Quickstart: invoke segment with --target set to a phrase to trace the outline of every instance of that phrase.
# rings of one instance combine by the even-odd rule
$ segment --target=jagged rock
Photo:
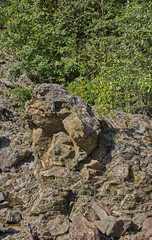
[[[81,162],[86,160],[89,153],[90,153],[97,147],[98,139],[99,135],[101,131],[100,127],[100,123],[93,113],[91,108],[85,102],[85,101],[73,94],[65,90],[62,86],[55,84],[44,84],[40,85],[37,85],[34,90],[34,98],[27,103],[26,108],[26,117],[28,121],[31,128],[34,128],[33,137],[33,148],[35,155],[35,175],[39,180],[40,176],[40,173],[44,167],[44,170],[53,166],[65,166],[70,169],[78,166]]]
[[[96,212],[93,208],[90,208],[90,209],[86,215],[85,216],[87,220],[91,222],[96,222],[94,221],[100,220],[100,219]]]
[[[63,124],[65,129],[71,137],[77,144],[82,149],[89,154],[97,147],[97,143],[99,134],[101,130],[100,127],[99,123],[97,119],[92,117],[89,113],[85,111],[86,112],[74,113],[70,114],[68,117],[63,120]]]
[[[96,227],[104,234],[111,237],[119,237],[123,234],[130,228],[134,225],[132,221],[133,220],[127,219],[118,219],[112,216],[103,216],[102,220],[96,221],[95,222]],[[134,229],[137,230],[137,229],[138,228]]]
[[[107,212],[96,203],[94,202],[92,205],[92,207],[95,211],[98,216],[101,220],[106,217],[108,216]]]
[[[152,121],[148,116],[127,114],[115,111],[114,114],[107,117],[106,122],[98,117],[93,109],[86,104],[82,99],[68,92],[61,86],[54,84],[43,84],[35,87],[33,99],[28,102],[26,106],[26,117],[30,127],[33,131],[34,173],[39,184],[38,191],[32,195],[34,197],[26,204],[27,208],[25,216],[32,222],[35,236],[40,239],[53,239],[57,240],[78,239],[84,239],[87,233],[88,239],[109,239],[112,237],[119,237],[123,234],[128,240],[143,239],[141,236],[132,232],[137,231],[137,227],[129,217],[134,217],[137,221],[139,231],[144,220],[140,221],[135,218],[137,214],[145,213],[146,219],[152,208],[151,204],[152,192],[151,182],[152,170],[152,144],[151,140],[152,132]],[[95,221],[101,231],[109,237],[102,235],[98,238],[99,234],[96,227],[88,221],[94,222]],[[14,178],[11,178],[11,183],[7,183],[7,187],[12,186]],[[24,191],[19,190],[20,196],[26,195]],[[72,221],[69,234],[69,220]],[[56,230],[60,234],[53,235]],[[20,184],[15,189],[19,189]]]
[[[57,236],[57,240],[69,240],[69,234],[64,234],[66,235],[62,235],[58,237]]]
[[[17,148],[13,148],[7,147],[9,148],[5,148],[1,150],[0,155],[0,169],[3,171],[7,170],[14,166],[16,166],[24,160],[29,156],[29,151],[26,149],[22,149],[15,147]]]
[[[61,189],[57,188],[58,189],[49,188],[45,189],[40,196],[40,198],[36,200],[31,210],[31,214],[34,215],[38,215],[47,213],[48,211],[55,216],[56,215],[60,213],[62,214],[66,214],[68,211],[68,204],[69,204],[67,200],[70,195],[70,190],[66,189],[66,186],[65,189]]]
[[[142,226],[144,221],[147,217],[147,214],[145,213],[139,213],[141,214],[137,214],[134,218],[133,220],[134,222],[138,227],[138,229],[141,229]]]
[[[152,236],[152,217],[148,217],[150,218],[145,219],[143,223],[142,230],[143,234],[145,235],[145,239],[150,239]]]
[[[16,210],[17,211],[13,210],[15,211],[9,211],[7,214],[6,219],[6,223],[19,223],[21,221],[22,217],[22,216],[21,212]]]
[[[70,227],[70,234],[69,239],[72,240],[84,240],[82,239],[90,240],[100,240],[100,236],[98,231],[96,227],[91,223],[89,222],[84,218],[82,214],[78,213],[74,218],[71,226]]]
[[[84,178],[85,176],[85,179],[90,179],[92,178],[100,175],[100,176],[102,175],[104,166],[98,161],[96,160],[91,160],[90,163],[86,164],[84,164],[84,168],[81,170],[81,174]]]
[[[33,94],[34,98],[30,101],[28,103],[26,106],[26,117],[28,120],[29,126],[32,128],[42,128],[46,130],[50,133],[58,132],[59,131],[63,129],[63,125],[62,122],[67,116],[71,114],[71,112],[80,110],[85,109],[91,112],[91,108],[86,104],[86,102],[77,96],[72,94],[65,90],[65,88],[59,85],[55,84],[40,84],[42,85],[37,85],[35,86]]]
[[[90,163],[86,164],[84,164],[84,168],[96,170],[100,170],[98,171],[103,170],[104,167],[99,161],[95,160],[91,160]]]
[[[64,216],[58,216],[54,219],[49,221],[48,225],[49,229],[50,232],[52,236],[54,236],[58,237],[58,236],[66,234],[68,232],[70,224],[68,219]]]

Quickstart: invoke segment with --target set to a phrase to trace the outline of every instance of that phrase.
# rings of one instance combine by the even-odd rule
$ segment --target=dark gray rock
[[[0,155],[0,168],[2,171],[6,171],[12,167],[16,166],[28,157],[30,153],[27,149],[22,149],[15,147],[17,148],[13,148],[7,147],[9,148],[5,148],[1,150]]]

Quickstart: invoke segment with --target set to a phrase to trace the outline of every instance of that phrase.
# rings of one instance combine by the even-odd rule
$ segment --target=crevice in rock
[[[67,215],[69,216],[72,210],[73,205],[76,200],[76,194],[74,194],[72,190],[69,190],[68,195],[66,198],[67,206]]]

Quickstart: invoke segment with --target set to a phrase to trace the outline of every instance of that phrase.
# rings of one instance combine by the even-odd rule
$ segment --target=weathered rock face
[[[18,144],[16,155],[16,145],[13,145],[7,134],[0,136],[0,154],[8,154],[7,161],[0,159],[4,167],[0,175],[0,213],[3,224],[21,223],[21,233],[17,233],[11,236],[11,240],[25,239],[54,240],[67,240],[71,239],[84,240],[98,239],[103,240],[115,240],[119,238],[122,240],[146,240],[151,238],[152,196],[152,125],[152,120],[149,116],[138,114],[133,115],[117,112],[107,117],[106,121],[98,117],[95,108],[91,108],[80,98],[68,92],[61,86],[54,84],[44,84],[35,86],[33,99],[27,103],[26,110],[26,118],[31,129],[33,129],[33,149],[35,158],[33,163],[29,161],[25,161],[20,158],[26,152],[24,145],[20,145],[20,138],[13,141]],[[7,119],[5,112],[1,111],[2,122],[5,123]],[[4,237],[6,227],[1,226]],[[17,164],[22,160],[22,164]]]
[[[50,221],[55,222],[58,216],[66,215],[72,223],[69,234],[67,230],[58,236],[52,236],[56,239],[108,239],[105,235],[113,237],[118,237],[125,233],[128,238],[127,231],[136,233],[138,226],[138,221],[133,223],[132,217],[138,214],[145,213],[143,220],[147,217],[147,213],[152,209],[152,189],[151,185],[152,165],[152,156],[151,152],[152,146],[152,120],[147,116],[138,114],[134,115],[116,112],[111,116],[107,117],[106,122],[98,118],[94,110],[90,107],[80,98],[68,92],[61,86],[54,84],[43,84],[35,87],[34,92],[34,98],[26,105],[26,117],[30,126],[33,130],[33,149],[35,156],[35,175],[40,184],[40,193],[31,210],[31,216],[43,216],[46,220],[48,226]],[[39,234],[39,228],[44,229],[42,222],[39,218],[35,231]],[[40,232],[42,240],[44,235],[51,236],[49,231]],[[102,234],[97,235],[96,226]],[[89,222],[87,220],[95,222],[96,227]],[[134,234],[131,239],[136,239],[136,234]]]
[[[37,193],[37,189],[38,185],[36,180],[33,174],[33,160],[31,146],[31,132],[27,126],[26,122],[19,109],[15,99],[13,97],[12,91],[9,89],[15,87],[15,84],[14,85],[6,79],[4,75],[2,80],[0,77],[0,239],[7,239],[16,240],[21,239],[23,240],[30,239],[28,227],[24,225],[23,229],[21,226],[24,221],[26,216],[22,217],[23,209],[25,210]],[[25,86],[25,82],[22,78],[22,86],[26,87]],[[0,67],[3,72],[1,63],[0,62]],[[5,62],[2,66],[7,65]],[[16,83],[18,86],[18,81]],[[5,73],[8,71],[4,71]]]
[[[26,117],[28,120],[30,127],[34,129],[33,140],[34,138],[34,143],[33,147],[35,154],[36,169],[35,174],[39,177],[39,171],[55,166],[63,166],[69,169],[73,169],[78,167],[80,163],[86,160],[88,156],[97,146],[98,142],[98,138],[101,131],[100,127],[100,123],[94,115],[92,110],[83,100],[76,96],[66,91],[62,86],[54,84],[43,84],[35,87],[34,92],[34,98],[27,103]]]

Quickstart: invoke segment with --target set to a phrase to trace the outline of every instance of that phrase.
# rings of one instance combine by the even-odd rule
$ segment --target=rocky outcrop
[[[86,104],[85,101],[69,92],[61,86],[54,84],[42,84],[36,86],[33,93],[33,97],[26,105],[26,113],[25,117],[30,127],[33,131],[33,143],[32,150],[34,154],[34,164],[29,161],[22,161],[22,164],[16,165],[14,171],[12,166],[6,167],[7,173],[3,167],[0,177],[0,184],[2,185],[0,193],[0,204],[2,205],[0,212],[4,225],[14,222],[21,225],[21,232],[11,236],[11,239],[67,240],[71,239],[84,240],[98,239],[103,240],[121,239],[122,240],[145,240],[151,238],[152,185],[152,118],[143,114],[128,114],[115,111],[112,115],[107,116],[107,119],[100,119],[94,109]],[[1,138],[0,145],[2,150],[12,147],[12,142],[6,137]],[[5,232],[5,226],[0,226],[4,235]]]
[[[35,175],[40,178],[39,172],[43,171],[42,170],[58,166],[66,167],[68,169],[75,169],[79,167],[83,161],[85,161],[89,155],[97,146],[98,142],[98,138],[101,131],[100,127],[100,123],[94,115],[92,109],[86,104],[84,100],[66,91],[62,86],[54,84],[43,84],[35,87],[34,92],[34,98],[30,101],[28,103],[26,107],[26,117],[28,120],[29,125],[34,131],[33,137],[34,141],[33,147],[35,155]]]
[[[35,202],[31,210],[31,216],[49,215],[51,219],[66,215],[72,223],[70,230],[70,239],[97,239],[98,237],[95,228],[91,227],[93,233],[89,236],[88,226],[92,226],[90,222],[94,222],[100,233],[113,237],[118,237],[125,234],[127,236],[128,231],[136,234],[138,227],[138,223],[131,218],[145,212],[145,220],[151,208],[152,195],[151,178],[152,157],[151,152],[152,120],[147,116],[138,114],[134,115],[116,112],[105,120],[98,118],[97,113],[80,98],[68,92],[61,86],[54,84],[43,84],[35,87],[33,100],[29,101],[26,107],[26,117],[30,126],[33,130],[33,149],[35,156],[35,175],[40,185],[39,197]],[[62,237],[68,238],[67,231]],[[42,222],[39,220],[38,225],[42,226]],[[102,209],[111,209],[106,211]],[[93,203],[95,199],[97,203]],[[48,236],[51,236],[51,231]]]

